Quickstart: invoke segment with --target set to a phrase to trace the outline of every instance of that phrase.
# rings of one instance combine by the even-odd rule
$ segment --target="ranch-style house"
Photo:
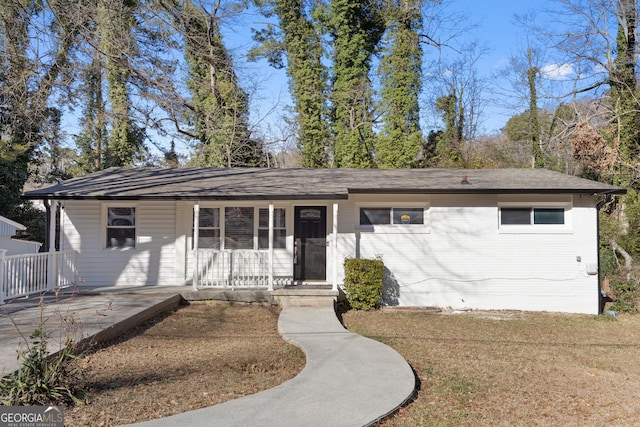
[[[343,260],[348,257],[381,258],[385,266],[385,286],[384,305],[597,313],[600,309],[598,234],[598,201],[626,191],[618,187],[542,169],[461,170],[457,169],[228,169],[112,168],[25,193],[23,198],[42,200],[49,209],[52,225],[59,216],[58,226],[49,226],[50,242],[59,241],[57,251],[75,251],[75,267],[84,284],[96,286],[191,286],[195,290],[205,288],[264,288],[270,290],[292,286],[324,285],[336,290],[343,284]]]

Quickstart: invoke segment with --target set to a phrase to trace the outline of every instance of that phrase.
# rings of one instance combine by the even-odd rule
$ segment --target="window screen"
[[[225,210],[225,249],[253,249],[254,225],[254,207],[227,207]]]
[[[500,221],[502,225],[526,225],[531,224],[531,208],[502,208],[501,211]]]

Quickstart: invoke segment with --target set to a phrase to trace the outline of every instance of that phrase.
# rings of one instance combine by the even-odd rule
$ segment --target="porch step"
[[[186,301],[202,301],[213,300],[231,302],[258,303],[275,305],[278,302],[273,298],[272,293],[264,289],[238,289],[234,290],[226,289],[201,289],[197,291],[187,290],[179,292]]]
[[[339,296],[339,291],[332,290],[330,286],[294,286],[292,287],[287,287],[273,291],[272,296],[279,305],[283,307],[333,307]]]

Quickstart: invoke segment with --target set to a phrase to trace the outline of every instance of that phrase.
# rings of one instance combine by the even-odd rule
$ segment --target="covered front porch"
[[[204,289],[228,289],[257,288],[271,291],[296,285],[312,285],[325,287],[336,293],[338,289],[338,252],[337,247],[338,225],[338,203],[290,206],[286,208],[277,207],[274,201],[270,201],[267,208],[257,208],[256,218],[235,218],[234,227],[241,228],[244,223],[245,231],[231,230],[229,207],[203,208],[199,200],[193,204],[193,233],[190,274],[193,291]],[[235,237],[251,234],[249,245],[254,249],[243,249]],[[327,207],[331,208],[331,223],[327,223]],[[284,216],[294,214],[293,222],[287,222]],[[201,247],[203,241],[214,247]],[[226,213],[222,221],[220,210]],[[203,214],[203,209],[210,209]],[[255,207],[249,207],[249,212]]]

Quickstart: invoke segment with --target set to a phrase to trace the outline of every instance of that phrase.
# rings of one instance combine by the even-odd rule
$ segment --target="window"
[[[273,217],[273,231],[274,235],[273,239],[273,248],[286,248],[286,228],[285,209],[275,207]],[[265,208],[260,208],[259,211],[258,238],[259,249],[268,249],[269,245],[269,210]]]
[[[360,208],[360,225],[375,225],[390,224],[390,218],[391,208]]]
[[[225,210],[225,238],[224,249],[254,249],[253,239],[254,235],[254,207],[227,207]]]
[[[106,236],[106,248],[120,248],[135,247],[136,237],[136,207],[107,207]]]
[[[531,224],[531,208],[501,208],[501,225],[526,225]]]
[[[424,209],[420,208],[393,208],[393,224],[424,224]]]
[[[565,225],[565,208],[500,208],[500,225]]]
[[[565,223],[564,218],[564,208],[533,208],[534,224],[556,224],[561,225]]]
[[[219,208],[200,208],[199,215],[199,232],[198,247],[201,248],[220,249],[220,212]]]
[[[410,225],[415,224],[424,225],[424,208],[407,208],[396,207],[392,208],[360,208],[360,225],[364,225],[368,226],[375,225],[387,225],[391,224],[398,225]]]

